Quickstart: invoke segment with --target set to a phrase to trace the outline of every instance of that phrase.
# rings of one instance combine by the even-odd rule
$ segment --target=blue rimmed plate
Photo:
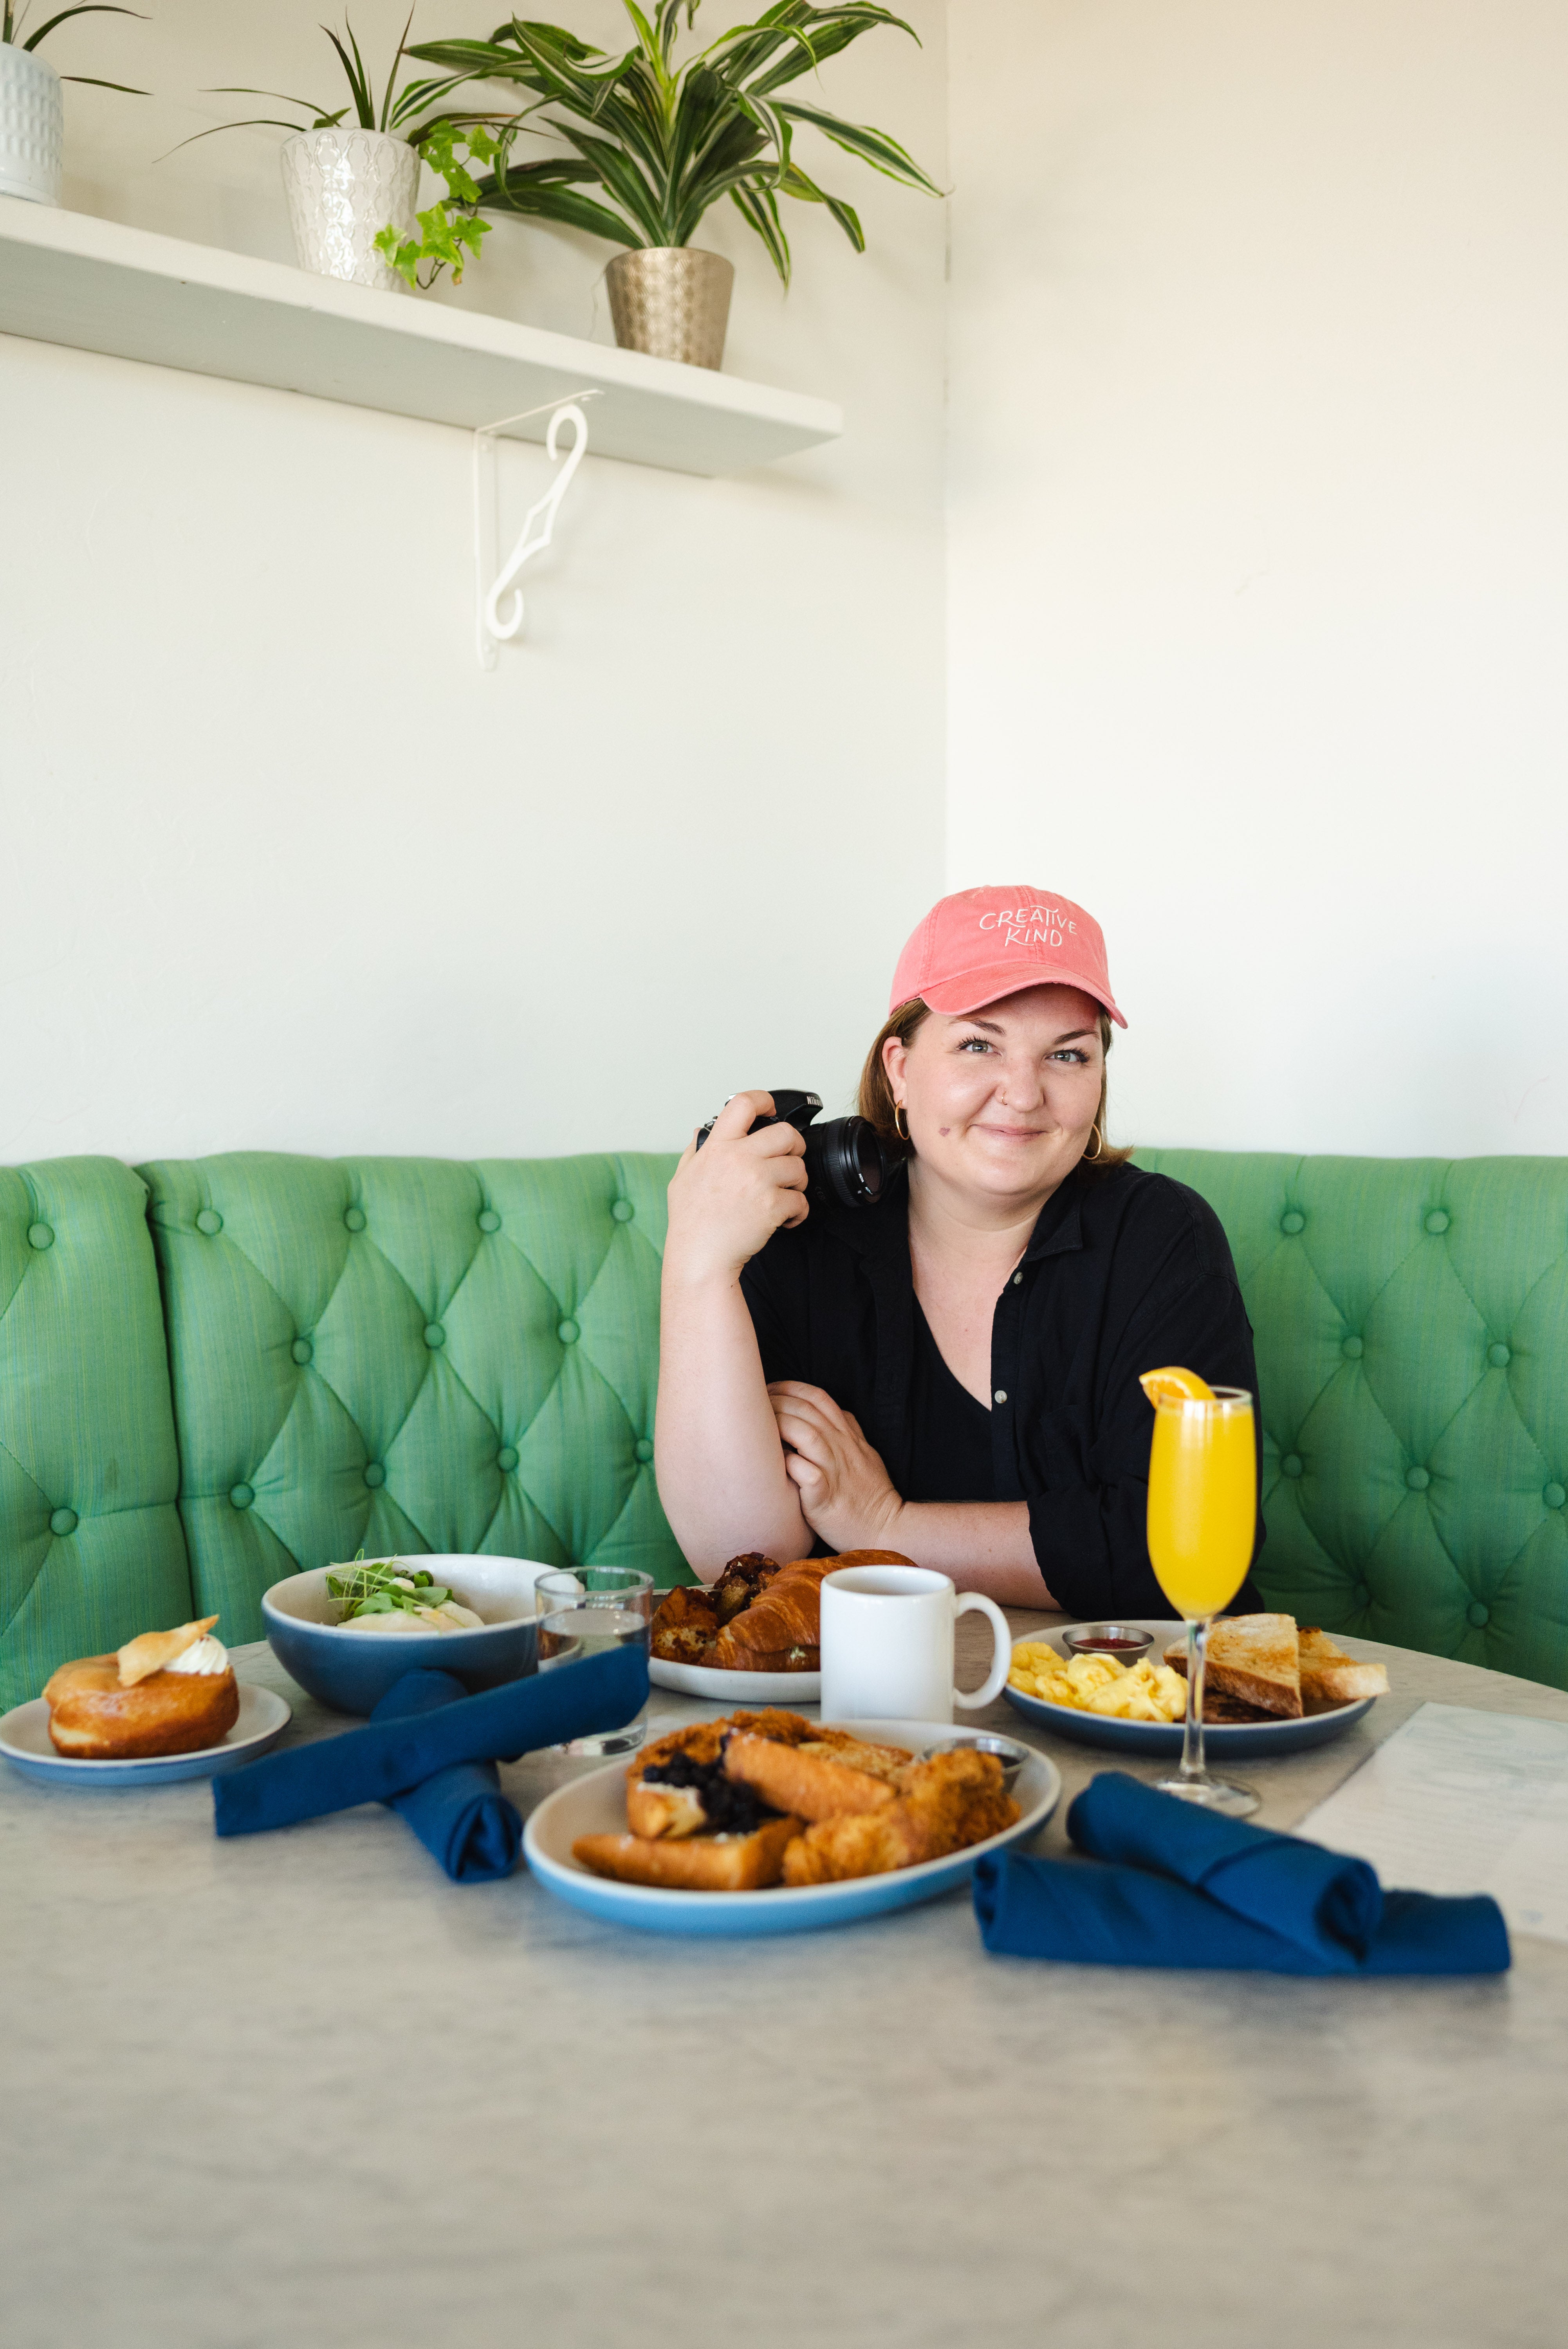
[[[1377,1699],[1366,1698],[1326,1713],[1269,1722],[1204,1724],[1204,1743],[1217,1764],[1281,1756],[1330,1744],[1365,1717]],[[1103,1750],[1145,1756],[1179,1758],[1183,1744],[1183,1724],[1123,1721],[1054,1703],[1020,1691],[1009,1682],[1003,1692],[1010,1704],[1039,1726],[1080,1744]],[[1177,1621],[1158,1623],[1145,1619],[1140,1627],[1155,1632],[1155,1645],[1147,1653],[1158,1664],[1167,1646],[1183,1629]],[[1061,1634],[1031,1634],[1012,1646],[1047,1644],[1070,1661]]]
[[[238,1683],[239,1712],[235,1725],[217,1745],[190,1753],[130,1760],[86,1760],[59,1755],[49,1742],[47,1704],[41,1697],[25,1703],[0,1716],[0,1755],[24,1775],[48,1784],[83,1788],[143,1788],[215,1775],[256,1758],[275,1743],[291,1718],[291,1708],[281,1696],[259,1685]]]
[[[572,1857],[572,1843],[589,1833],[626,1833],[625,1765],[617,1764],[562,1786],[535,1809],[525,1825],[524,1848],[529,1868],[557,1898],[603,1920],[668,1934],[728,1937],[753,1937],[825,1929],[923,1903],[967,1881],[978,1858],[1034,1837],[1047,1823],[1061,1795],[1061,1777],[1048,1756],[1032,1752],[1013,1785],[1022,1816],[1012,1827],[961,1852],[889,1874],[816,1886],[723,1893],[633,1885],[601,1878],[582,1868]],[[874,1741],[907,1746],[916,1753],[963,1734],[961,1726],[897,1720],[867,1720],[831,1724]]]

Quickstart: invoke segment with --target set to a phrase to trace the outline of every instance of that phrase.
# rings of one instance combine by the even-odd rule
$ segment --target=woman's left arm
[[[1045,1587],[1033,1542],[1028,1502],[910,1503],[902,1499],[853,1415],[842,1410],[824,1390],[797,1381],[782,1381],[768,1389],[786,1453],[784,1464],[811,1530],[836,1549],[881,1548],[898,1550],[919,1564],[949,1574],[959,1588],[979,1591],[1004,1605],[1050,1609],[1057,1604]]]

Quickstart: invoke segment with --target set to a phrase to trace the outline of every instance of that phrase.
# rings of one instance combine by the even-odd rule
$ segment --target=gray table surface
[[[1568,1948],[1520,1939],[1506,1979],[1366,1982],[1053,1967],[987,1957],[964,1896],[839,1931],[743,1943],[681,1942],[604,1927],[558,1904],[523,1871],[499,1885],[453,1888],[391,1812],[367,1807],[267,1837],[217,1842],[206,1783],[125,1794],[52,1790],[0,1768],[0,2328],[7,2349],[310,2349],[691,2344],[1121,2349],[1121,2344],[1560,2344],[1568,2334]],[[1291,1826],[1424,1699],[1568,1721],[1568,1694],[1420,1654],[1347,1641],[1389,1661],[1394,1692],[1339,1743],[1295,1760],[1247,1765],[1271,1824]],[[239,1671],[291,1698],[294,1740],[340,1729],[257,1647],[236,1651]],[[1031,1731],[1002,1703],[995,1721],[1052,1751],[1070,1795],[1110,1758]],[[537,1756],[504,1774],[524,1808],[574,1767]],[[706,1709],[655,1693],[665,1725]],[[1063,1847],[1060,1811],[1039,1847]],[[1020,1632],[1060,1619],[1014,1615]]]

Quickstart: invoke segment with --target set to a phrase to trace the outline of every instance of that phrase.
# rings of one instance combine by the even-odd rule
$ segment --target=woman
[[[942,899],[912,936],[897,967],[890,1015],[870,1050],[861,1081],[860,1111],[908,1159],[881,1203],[872,1208],[806,1204],[803,1138],[787,1124],[748,1131],[772,1098],[750,1092],[728,1102],[701,1153],[689,1146],[670,1186],[656,1448],[659,1490],[677,1540],[704,1579],[739,1551],[780,1558],[862,1547],[894,1549],[1005,1604],[1062,1609],[1079,1619],[1170,1613],[1148,1564],[1145,1527],[1152,1416],[1137,1375],[1170,1364],[1256,1392],[1252,1341],[1226,1238],[1213,1210],[1186,1186],[1133,1167],[1106,1143],[1106,1060],[1116,1008],[1099,926],[1080,907],[1026,890],[983,887]],[[1232,1604],[1262,1604],[1249,1582]]]

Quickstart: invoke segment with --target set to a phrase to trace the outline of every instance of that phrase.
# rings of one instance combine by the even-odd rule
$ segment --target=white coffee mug
[[[824,1720],[890,1719],[951,1723],[954,1705],[973,1710],[993,1702],[1005,1683],[1011,1661],[1012,1634],[1003,1614],[992,1600],[976,1592],[959,1593],[950,1578],[938,1571],[913,1567],[877,1565],[840,1569],[824,1579],[820,1590],[821,1710]],[[954,1688],[955,1626],[960,1613],[978,1609],[991,1617],[996,1647],[992,1669],[981,1689],[966,1695]]]

